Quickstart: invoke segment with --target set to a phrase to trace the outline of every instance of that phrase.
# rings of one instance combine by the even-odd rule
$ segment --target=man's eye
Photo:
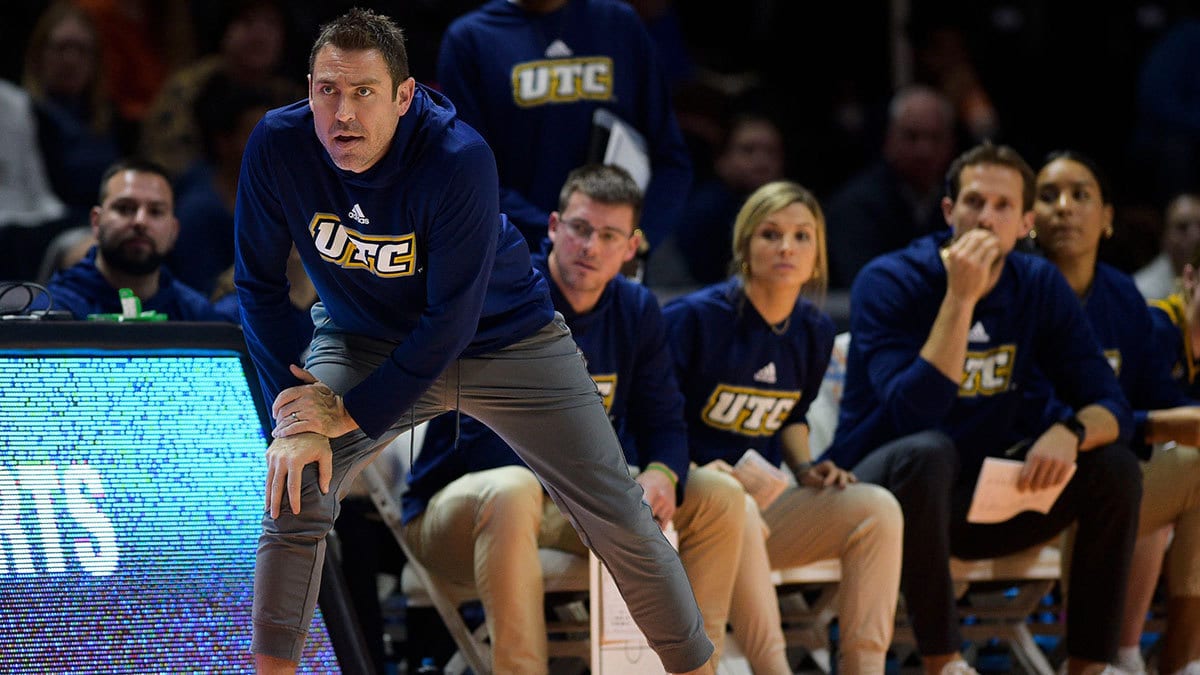
[[[358,88],[358,95],[362,97],[368,96],[372,93],[371,89],[364,87]]]

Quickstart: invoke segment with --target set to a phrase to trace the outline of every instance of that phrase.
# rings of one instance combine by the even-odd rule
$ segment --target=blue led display
[[[238,353],[213,350],[174,354],[48,355],[0,354],[0,669],[7,673],[86,672],[122,673],[209,672],[250,672],[254,663],[249,652],[254,558],[263,507],[266,439]],[[304,650],[301,672],[338,672],[336,658],[319,611]]]

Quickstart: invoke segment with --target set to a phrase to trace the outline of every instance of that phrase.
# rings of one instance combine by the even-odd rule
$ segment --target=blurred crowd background
[[[1165,202],[1174,194],[1197,187],[1200,161],[1200,3],[1177,0],[1094,2],[1078,0],[852,0],[848,2],[631,0],[657,44],[693,162],[694,184],[731,179],[720,161],[735,120],[748,114],[766,119],[771,129],[757,170],[769,179],[777,172],[811,187],[826,204],[885,148],[889,100],[903,85],[926,84],[945,95],[955,111],[954,153],[981,137],[1011,144],[1036,166],[1049,151],[1065,147],[1087,152],[1108,169],[1119,225],[1102,256],[1130,273],[1151,261],[1159,251]],[[58,225],[38,232],[10,227],[16,205],[0,206],[0,278],[32,278],[53,236],[81,221],[93,201],[99,171],[115,156],[140,152],[166,165],[174,174],[181,219],[186,218],[189,173],[197,156],[207,157],[211,173],[236,164],[236,134],[266,108],[302,97],[308,48],[321,23],[355,5],[391,14],[407,31],[413,75],[435,87],[440,36],[453,19],[483,3],[472,0],[240,0],[75,0],[95,29],[51,32],[44,17],[61,3],[31,0],[0,3],[0,78],[28,92],[35,104],[41,150],[52,190],[64,206],[33,213]],[[241,102],[251,113],[239,123],[231,94],[211,85],[207,102],[200,97],[215,71],[235,85],[251,82],[271,97]],[[912,137],[910,160],[936,172],[941,161]],[[5,148],[15,149],[14,130],[4,122]],[[11,187],[17,177],[0,175]]]

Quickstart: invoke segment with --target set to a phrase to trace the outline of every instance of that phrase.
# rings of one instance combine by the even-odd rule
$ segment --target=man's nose
[[[336,114],[337,119],[341,121],[351,121],[354,117],[354,109],[350,97],[346,96],[343,96],[339,98]]]
[[[151,210],[149,206],[142,205],[136,208],[134,212],[134,217],[133,221],[135,225],[144,227],[149,224],[151,217]]]

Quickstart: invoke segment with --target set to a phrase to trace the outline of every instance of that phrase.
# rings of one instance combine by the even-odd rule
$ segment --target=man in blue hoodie
[[[166,256],[171,253],[179,233],[179,224],[174,214],[174,198],[171,186],[162,168],[145,160],[120,160],[108,168],[102,176],[98,204],[89,211],[90,223],[97,243],[79,263],[56,274],[49,283],[50,298],[38,301],[70,312],[75,319],[84,320],[91,314],[122,314],[122,305],[118,290],[129,287],[141,301],[142,311],[156,311],[172,320],[193,321],[237,321],[236,313],[220,312],[200,293],[174,278],[163,265]]]
[[[761,526],[755,514],[747,514],[743,488],[732,476],[710,468],[690,467],[682,396],[676,383],[662,314],[654,295],[645,287],[617,274],[636,253],[642,233],[635,227],[641,207],[641,192],[629,174],[616,167],[589,165],[571,172],[561,191],[560,208],[549,215],[550,253],[534,257],[534,266],[547,279],[554,303],[569,325],[621,440],[626,460],[634,470],[655,518],[665,526],[672,522],[677,530],[680,556],[703,614],[709,638],[719,647],[725,635],[744,525]],[[542,675],[548,671],[539,547],[587,553],[560,510],[544,498],[539,482],[503,439],[472,418],[443,416],[430,423],[403,498],[404,534],[414,555],[439,577],[476,587],[485,611],[495,671]]]
[[[309,99],[268,113],[246,144],[235,216],[237,244],[235,272],[246,337],[276,425],[267,455],[267,499],[256,569],[253,648],[259,672],[293,672],[297,664],[316,600],[325,538],[337,514],[340,496],[383,445],[418,422],[458,409],[484,422],[508,441],[545,484],[548,492],[612,572],[650,643],[670,672],[712,672],[706,664],[713,650],[680,561],[642,501],[642,490],[631,478],[601,400],[561,316],[555,314],[544,278],[532,269],[525,241],[500,212],[496,168],[490,149],[473,129],[457,119],[450,101],[409,78],[402,31],[386,17],[356,9],[324,26],[309,57]],[[294,244],[322,302],[313,308],[314,337],[306,346],[287,326],[286,259]],[[296,366],[307,348],[306,369]]]

